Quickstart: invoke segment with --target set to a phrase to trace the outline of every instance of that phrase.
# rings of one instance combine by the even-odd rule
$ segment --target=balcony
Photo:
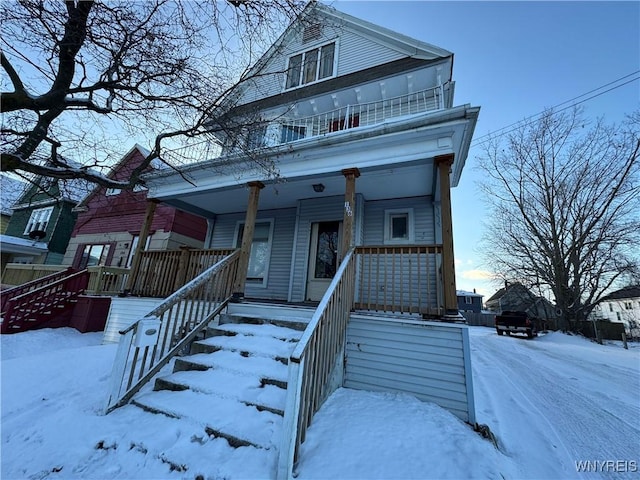
[[[393,118],[440,110],[444,109],[445,101],[443,84],[432,88],[384,99],[366,103],[349,104],[343,107],[310,116],[298,117],[291,114],[294,109],[290,109],[285,113],[266,112],[266,117],[272,117],[270,121],[256,122],[256,126],[245,128],[244,134],[234,140],[228,139],[227,152],[235,152],[239,153],[246,148],[252,149],[277,146],[301,140],[325,135],[349,129],[379,124]],[[242,147],[238,148],[240,143]]]

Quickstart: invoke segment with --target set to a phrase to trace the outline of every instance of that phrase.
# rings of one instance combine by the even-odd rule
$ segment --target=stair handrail
[[[9,333],[13,328],[13,326],[25,321],[29,316],[43,312],[74,299],[85,292],[88,282],[89,276],[88,271],[86,269],[72,273],[55,281],[13,297],[7,300],[7,307],[2,317],[1,333]],[[35,326],[43,322],[33,322],[31,326]]]
[[[35,279],[23,284],[4,290],[0,294],[0,312],[4,313],[6,304],[10,298],[13,298],[31,290],[34,290],[71,274],[76,271],[71,266],[61,271],[55,272],[45,276]]]
[[[287,393],[277,479],[291,478],[298,460],[300,446],[305,439],[306,431],[313,417],[324,401],[342,381],[335,381],[336,369],[343,357],[346,338],[346,330],[350,314],[354,304],[356,262],[354,252],[355,248],[351,248],[345,257],[289,359]]]
[[[109,394],[105,411],[107,413],[129,402],[132,397],[177,354],[183,350],[227,305],[231,298],[233,287],[236,277],[240,250],[238,249],[209,268],[164,300],[161,304],[146,315],[119,332],[121,336],[112,371]]]

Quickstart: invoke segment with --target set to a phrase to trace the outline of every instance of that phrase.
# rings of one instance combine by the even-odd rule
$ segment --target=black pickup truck
[[[506,332],[507,336],[513,333],[521,333],[526,334],[529,339],[537,336],[536,319],[529,316],[526,312],[520,311],[503,311],[500,315],[496,315],[495,320],[495,327],[499,336]]]

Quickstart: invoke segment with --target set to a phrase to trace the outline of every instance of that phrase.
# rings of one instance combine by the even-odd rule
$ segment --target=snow
[[[442,408],[421,402],[410,395],[338,389],[320,409],[307,433],[297,470],[299,479],[328,478],[537,478],[638,478],[640,443],[640,345],[632,342],[628,351],[617,341],[602,346],[578,337],[553,332],[533,340],[496,335],[491,328],[470,327],[477,421],[490,427],[498,447]],[[116,345],[101,345],[102,335],[63,328],[1,336],[1,477],[2,479],[112,479],[245,478],[266,478],[273,474],[277,458],[274,448],[230,447],[225,439],[209,438],[198,424],[145,412],[131,404],[106,415],[102,414]],[[230,406],[228,411],[210,412],[235,422],[240,430],[251,430],[253,415]],[[199,401],[198,392],[177,392],[189,397],[179,401],[168,395],[154,399],[177,412]],[[598,473],[577,473],[576,462],[591,462],[585,465]],[[280,429],[280,417],[273,415],[272,429]]]

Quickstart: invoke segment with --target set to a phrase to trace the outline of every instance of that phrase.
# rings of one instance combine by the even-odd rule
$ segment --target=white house
[[[613,292],[606,296],[596,307],[590,315],[590,319],[605,319],[612,322],[624,323],[625,331],[628,336],[635,338],[640,337],[640,286],[629,286]]]
[[[197,417],[211,435],[227,438],[232,446],[269,445],[270,452],[278,451],[278,478],[292,477],[307,427],[327,396],[337,387],[407,392],[448,409],[467,423],[475,423],[468,332],[459,315],[455,286],[450,191],[460,180],[480,108],[454,104],[453,53],[361,20],[312,1],[218,107],[208,125],[223,149],[220,157],[189,165],[180,172],[161,171],[146,176],[149,203],[129,281],[132,295],[142,295],[150,282],[169,297],[142,320],[123,329],[107,409],[132,401],[154,412],[167,411],[166,396],[185,398],[184,409],[169,414]],[[269,406],[266,395],[248,400],[245,393],[221,392],[215,403],[242,396],[248,415],[264,416],[264,429],[236,433],[232,422],[214,416],[225,408],[202,398],[216,385],[195,388],[174,376],[156,380],[156,389],[169,389],[161,397],[136,393],[177,352],[185,352],[191,341],[197,358],[176,360],[176,370],[220,371],[220,351],[235,359],[234,370],[259,375],[258,385],[282,389]],[[208,234],[203,251],[145,252],[143,247],[158,202],[208,219]],[[269,372],[256,372],[259,357],[263,363],[268,345],[279,343]],[[199,276],[173,294],[185,272],[205,269]],[[270,333],[287,321],[302,333]],[[202,409],[189,403],[195,394]],[[207,328],[208,339],[200,340],[200,332]]]

